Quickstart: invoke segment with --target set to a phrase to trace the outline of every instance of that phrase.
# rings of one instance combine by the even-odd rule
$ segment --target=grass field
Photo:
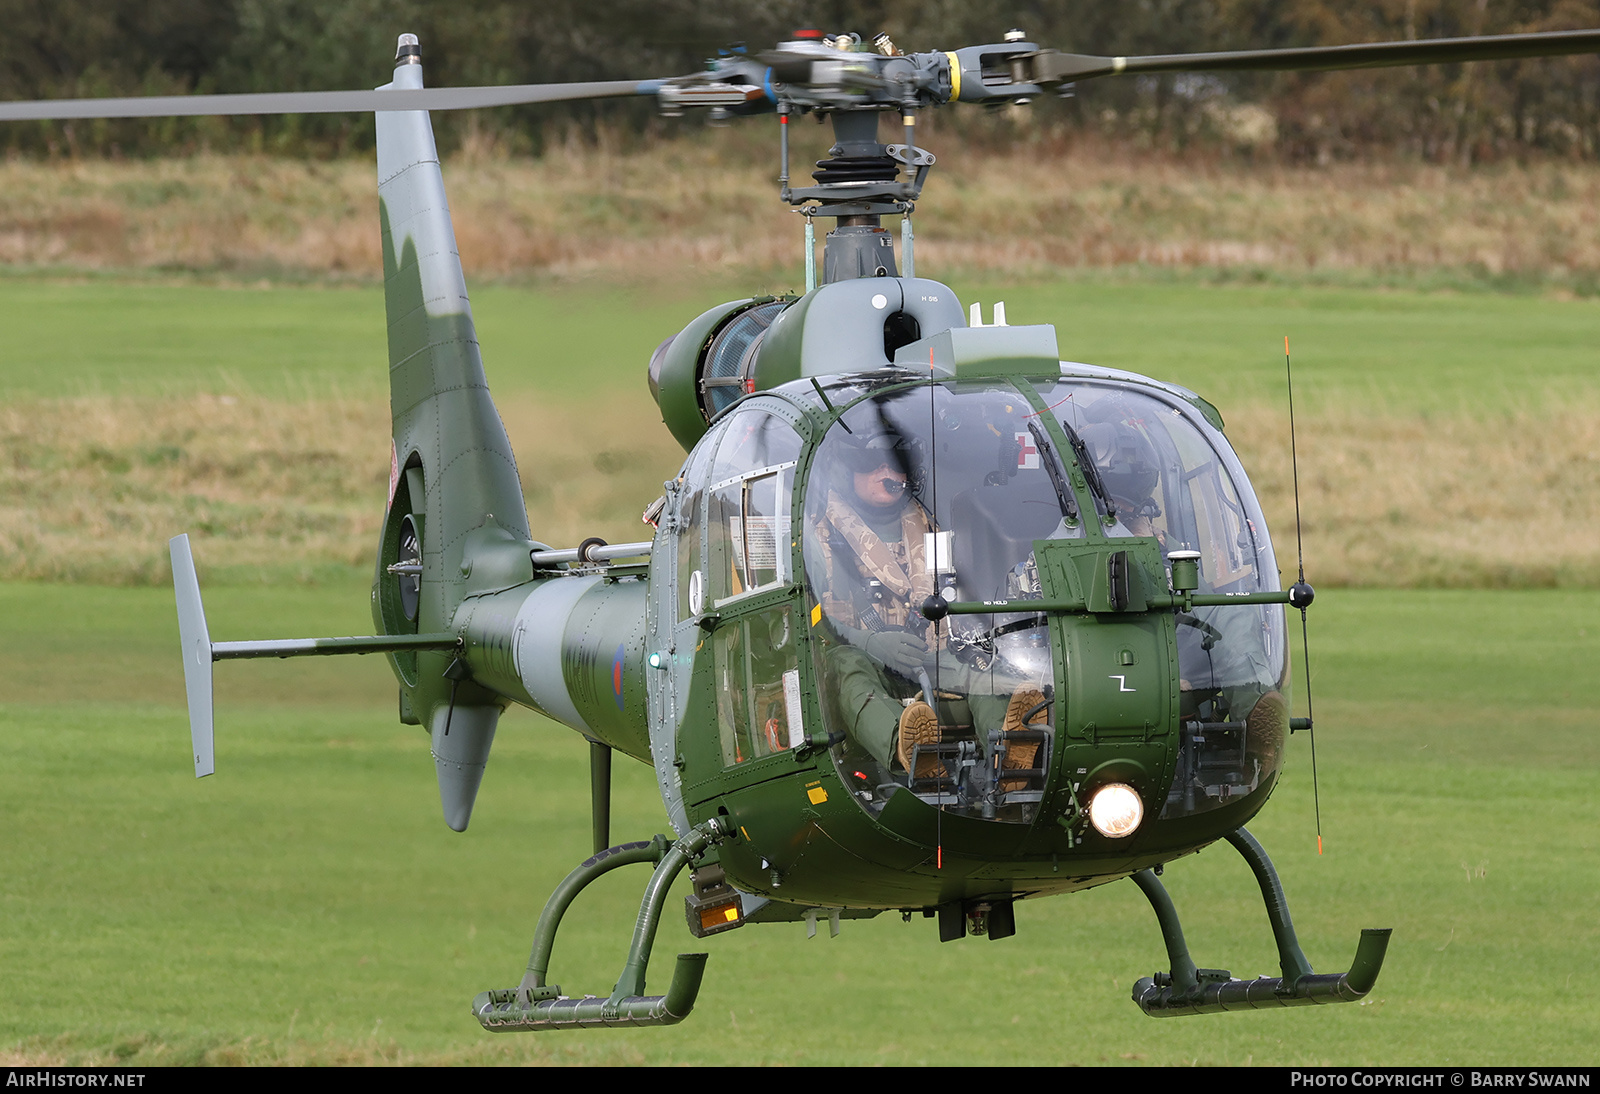
[[[1220,405],[1275,530],[1291,527],[1293,503],[1281,350],[1286,333],[1295,349],[1308,562],[1319,586],[1600,587],[1600,389],[1594,381],[1593,332],[1600,327],[1600,301],[1511,296],[1059,280],[1021,288],[967,280],[955,286],[966,299],[1006,299],[1013,322],[1055,322],[1064,355],[1185,383]],[[195,532],[201,572],[211,581],[309,581],[331,570],[367,566],[390,449],[378,290],[12,281],[0,293],[0,322],[9,335],[0,366],[0,571],[19,578],[124,583],[166,583],[165,541],[178,527]],[[650,400],[642,374],[651,349],[706,306],[750,290],[702,283],[669,288],[489,285],[474,296],[490,377],[521,464],[534,529],[545,542],[636,538],[639,512],[682,461]]]
[[[699,944],[713,955],[697,1013],[675,1030],[489,1037],[467,1013],[475,992],[516,983],[543,896],[588,849],[583,741],[522,712],[503,727],[471,830],[458,836],[441,824],[425,738],[392,720],[392,686],[380,662],[220,666],[219,775],[198,784],[189,776],[169,596],[161,590],[0,585],[9,693],[0,713],[0,809],[7,838],[0,852],[0,1061],[108,1062],[995,1063],[1597,1063],[1600,1020],[1582,981],[1600,936],[1600,808],[1592,789],[1600,755],[1590,691],[1599,641],[1597,592],[1327,592],[1313,610],[1324,856],[1316,856],[1308,740],[1294,738],[1285,782],[1253,828],[1280,865],[1308,954],[1321,970],[1344,967],[1361,926],[1394,926],[1390,961],[1373,996],[1361,1006],[1164,1021],[1143,1018],[1126,998],[1133,981],[1161,965],[1160,937],[1141,895],[1128,883],[1019,908],[1016,939],[939,945],[930,924],[887,916],[807,941],[802,927],[752,927]],[[1198,961],[1249,976],[1275,967],[1265,920],[1242,860],[1218,847],[1167,870]],[[362,627],[361,588],[219,589],[207,601],[217,635],[341,633]],[[557,941],[553,978],[570,991],[605,991],[617,974],[644,873],[623,872],[587,895]],[[643,837],[662,824],[649,773],[632,763],[618,770],[618,837]],[[657,973],[691,940],[669,916],[657,951]]]
[[[1600,171],[1593,164],[1551,161],[1458,168],[1409,162],[1296,165],[1194,149],[1181,156],[1132,149],[1091,135],[1019,128],[1003,142],[966,142],[930,116],[920,122],[921,140],[940,157],[917,208],[918,253],[925,267],[1031,280],[1067,269],[1159,271],[1200,278],[1404,286],[1469,286],[1560,291],[1593,297],[1600,291]],[[798,220],[775,199],[776,142],[771,125],[753,121],[623,150],[609,140],[571,142],[536,160],[502,156],[480,146],[452,157],[444,166],[461,253],[477,278],[596,277],[606,281],[673,280],[684,271],[759,274],[794,268],[800,253]],[[0,263],[24,269],[370,281],[382,269],[372,212],[372,162],[366,157],[310,162],[241,155],[171,159],[0,162]],[[803,125],[792,134],[797,165],[825,154],[827,131]]]
[[[9,280],[0,285],[0,542],[7,573],[57,581],[0,585],[0,832],[0,1062],[1085,1063],[1596,1063],[1600,1020],[1581,979],[1600,939],[1594,621],[1600,598],[1593,300],[1063,279],[1025,289],[967,280],[963,298],[1006,299],[1012,322],[1055,321],[1065,355],[1159,374],[1218,401],[1265,497],[1285,567],[1292,558],[1280,389],[1282,335],[1293,338],[1308,516],[1321,800],[1327,854],[1316,856],[1308,740],[1294,737],[1286,780],[1253,828],[1280,864],[1307,952],[1320,970],[1347,964],[1361,926],[1394,926],[1390,964],[1363,1006],[1164,1022],[1140,1017],[1126,992],[1162,962],[1153,916],[1130,884],[1021,907],[1017,939],[939,946],[929,925],[886,917],[807,941],[802,928],[748,928],[716,939],[697,1014],[676,1030],[489,1038],[466,1013],[473,993],[517,982],[544,895],[589,850],[584,742],[523,712],[506,720],[470,832],[453,835],[441,824],[425,738],[393,719],[393,683],[374,660],[219,667],[219,776],[190,778],[164,539],[194,528],[216,638],[366,633],[363,574],[387,465],[380,298],[374,290]],[[641,373],[651,347],[703,307],[740,291],[703,283],[669,289],[494,285],[473,295],[491,377],[519,453],[538,536],[622,535],[679,457],[655,422]],[[1274,967],[1264,916],[1242,861],[1216,848],[1167,871],[1198,961],[1248,976]],[[616,976],[645,875],[622,872],[589,895],[558,941],[553,977],[569,991],[606,991]],[[663,825],[649,771],[619,769],[617,838],[640,838]],[[660,973],[687,933],[669,921],[656,954]],[[1502,569],[1427,569],[1442,559],[1488,560]],[[1338,588],[1389,583],[1520,588]]]
[[[1600,325],[1600,301],[1534,296],[1281,286],[1209,286],[1108,276],[1100,280],[1064,276],[1025,285],[968,277],[951,280],[963,301],[1006,301],[1012,323],[1054,322],[1065,357],[1146,373],[1198,389],[1227,413],[1237,403],[1281,404],[1283,392],[1282,338],[1291,336],[1303,410],[1358,408],[1406,413],[1501,413],[1508,409],[1547,409],[1594,393],[1594,332]],[[320,288],[264,282],[239,287],[70,280],[0,282],[0,319],[8,335],[0,368],[0,396],[252,394],[283,398],[344,394],[362,397],[385,394],[382,291],[373,287]],[[584,282],[473,286],[474,311],[495,396],[597,400],[626,409],[651,406],[643,372],[655,344],[722,299],[800,288],[794,281],[695,280],[616,287]]]

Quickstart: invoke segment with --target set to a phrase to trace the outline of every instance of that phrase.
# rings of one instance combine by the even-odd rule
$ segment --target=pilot
[[[921,477],[920,444],[887,429],[872,435],[851,434],[834,446],[836,460],[822,512],[814,514],[808,530],[814,541],[808,555],[822,561],[823,572],[815,575],[821,607],[841,642],[828,652],[837,675],[840,707],[849,734],[888,770],[912,770],[913,748],[940,742],[939,718],[923,697],[930,669],[960,692],[969,670],[945,653],[941,630],[917,609],[936,590],[934,568],[927,563],[928,534],[935,530],[933,518],[916,498]],[[1043,702],[1039,689],[1020,687],[991,714],[1009,730],[1021,728],[1023,717]],[[1006,768],[1032,767],[1038,746],[1017,744],[1006,754]],[[938,761],[930,756],[917,763],[918,778],[936,774]],[[991,696],[970,695],[968,700],[981,707]],[[980,714],[975,724],[989,724]]]
[[[1081,436],[1116,509],[1121,528],[1116,534],[1157,538],[1166,553],[1166,533],[1154,523],[1154,518],[1161,516],[1161,509],[1152,496],[1159,483],[1160,462],[1149,441],[1131,426],[1119,422],[1093,424],[1083,428]]]
[[[1272,757],[1274,767],[1288,724],[1287,704],[1274,681],[1259,615],[1230,609],[1198,608],[1179,617],[1178,644],[1185,675],[1180,678],[1180,697],[1185,708],[1195,707],[1203,694],[1215,696],[1211,713],[1219,719],[1245,722],[1250,756]],[[1156,538],[1165,557],[1169,549],[1167,530],[1154,522],[1162,513],[1154,497],[1160,484],[1160,461],[1150,440],[1125,420],[1088,425],[1080,433],[1117,510],[1118,527],[1112,534]]]

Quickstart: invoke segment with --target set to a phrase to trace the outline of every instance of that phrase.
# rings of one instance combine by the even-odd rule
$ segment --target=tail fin
[[[462,548],[469,532],[491,524],[506,540],[528,541],[528,521],[512,449],[488,391],[428,113],[419,111],[389,111],[376,114],[380,211],[385,278],[393,436],[390,494],[373,593],[374,622],[382,634],[448,631],[465,591]],[[456,831],[466,828],[504,700],[467,681],[445,677],[453,661],[445,652],[393,654],[402,689],[402,714],[430,726],[445,819]],[[422,70],[414,36],[401,37],[391,89],[422,88]],[[390,565],[419,559],[421,576],[390,574]]]

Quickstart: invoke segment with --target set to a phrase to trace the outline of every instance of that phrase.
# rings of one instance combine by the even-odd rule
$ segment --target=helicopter
[[[894,912],[936,920],[940,941],[1016,934],[1015,902],[1131,879],[1149,900],[1165,939],[1168,968],[1133,985],[1133,1001],[1149,1016],[1171,1016],[1359,1001],[1376,985],[1390,931],[1365,930],[1348,971],[1316,974],[1297,942],[1281,883],[1266,852],[1246,829],[1278,783],[1288,735],[1312,723],[1290,715],[1286,604],[1305,613],[1315,594],[1303,577],[1284,590],[1266,520],[1214,407],[1194,391],[1132,373],[1063,360],[1056,329],[965,309],[949,286],[916,276],[912,215],[936,158],[915,143],[918,112],[955,104],[1014,104],[1100,77],[1158,73],[1357,68],[1600,52],[1600,30],[1145,58],[1061,54],[1008,31],[998,43],[906,54],[889,39],[801,32],[764,54],[727,53],[694,75],[643,81],[426,89],[416,36],[400,35],[391,82],[377,90],[0,104],[0,119],[374,111],[393,421],[388,487],[370,597],[374,634],[330,639],[212,641],[188,535],[170,541],[196,777],[214,773],[213,663],[224,659],[381,653],[397,678],[399,719],[428,733],[446,825],[466,830],[503,711],[525,705],[581,733],[590,744],[593,848],[544,905],[522,982],[477,995],[471,1011],[489,1032],[675,1024],[692,1012],[708,955],[680,953],[664,994],[647,995],[646,975],[671,884],[691,870],[684,919],[697,939],[759,923],[830,923]],[[720,303],[662,342],[647,364],[649,387],[686,461],[645,511],[651,540],[555,547],[533,540],[514,454],[489,393],[428,111],[628,96],[653,97],[663,112],[778,118],[780,199],[804,217],[805,293]],[[1196,966],[1159,876],[1165,864],[1221,840],[1244,856],[1260,888],[1283,975],[1248,980]],[[625,966],[610,994],[574,996],[549,981],[553,941],[572,902],[597,878],[630,863],[652,866]],[[652,766],[673,836],[611,845],[609,784],[615,751]],[[834,143],[805,186],[790,177],[789,123],[807,114],[832,123]],[[881,115],[899,115],[901,143],[880,141]],[[816,262],[815,218],[834,221]]]

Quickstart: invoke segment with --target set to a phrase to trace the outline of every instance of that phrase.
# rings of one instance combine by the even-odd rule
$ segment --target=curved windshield
[[[834,754],[845,781],[869,809],[878,810],[898,789],[907,788],[929,803],[984,818],[1027,823],[1041,801],[1052,738],[1050,703],[1055,677],[1046,617],[1037,613],[949,617],[935,627],[921,612],[929,596],[966,601],[1038,599],[1040,586],[1032,552],[1036,540],[1084,535],[1068,474],[1030,403],[1007,384],[948,384],[890,391],[864,399],[845,410],[818,448],[806,487],[803,539],[807,583],[816,598],[809,623],[820,639],[817,663],[830,727],[845,738]]]
[[[1187,403],[1159,398],[1140,385],[1065,379],[1038,387],[1040,396],[1065,427],[1076,434],[1096,468],[1113,525],[1110,536],[1155,537],[1165,558],[1176,550],[1199,552],[1199,593],[1224,594],[1278,590],[1278,571],[1259,506],[1226,439]],[[1288,728],[1287,673],[1283,609],[1278,605],[1224,605],[1177,613],[1181,743],[1177,769],[1163,817],[1179,816],[1214,808],[1257,788],[1278,769]]]

